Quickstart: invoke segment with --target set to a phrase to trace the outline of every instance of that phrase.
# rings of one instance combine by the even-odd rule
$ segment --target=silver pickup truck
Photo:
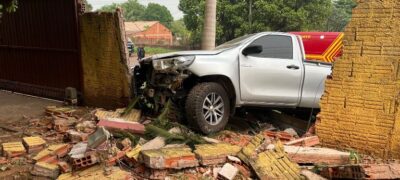
[[[323,92],[325,79],[331,72],[331,64],[326,64],[305,60],[304,48],[300,37],[292,34],[272,32],[265,32],[244,36],[225,43],[210,51],[187,51],[156,55],[141,60],[139,65],[134,69],[135,79],[135,94],[140,95],[148,103],[152,103],[153,109],[160,109],[168,99],[172,99],[185,109],[186,118],[192,126],[206,134],[212,133],[222,130],[228,122],[229,117],[236,107],[247,106],[270,107],[290,107],[319,108],[319,100]]]

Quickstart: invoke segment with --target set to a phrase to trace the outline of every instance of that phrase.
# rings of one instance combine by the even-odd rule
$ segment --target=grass
[[[180,50],[166,48],[158,47],[145,47],[146,56],[147,54],[149,55],[158,54],[167,53],[179,51]]]

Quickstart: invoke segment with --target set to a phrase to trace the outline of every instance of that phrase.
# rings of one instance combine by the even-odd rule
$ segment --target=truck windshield
[[[249,35],[245,35],[234,39],[230,41],[224,43],[220,45],[215,48],[217,50],[221,49],[225,49],[234,47],[238,46],[244,42],[249,38],[253,36],[255,34],[247,34]]]

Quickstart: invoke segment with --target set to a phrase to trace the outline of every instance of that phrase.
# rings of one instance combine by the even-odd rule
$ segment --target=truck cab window
[[[249,55],[250,56],[264,58],[268,58],[289,59],[293,59],[293,47],[292,40],[290,36],[276,35],[267,35],[259,38],[252,42],[249,46],[256,45],[260,45],[263,47],[263,51],[261,52],[262,53]]]

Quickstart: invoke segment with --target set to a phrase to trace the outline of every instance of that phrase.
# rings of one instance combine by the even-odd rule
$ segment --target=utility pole
[[[211,50],[215,48],[216,30],[216,14],[217,0],[206,0],[205,15],[203,32],[202,37],[202,41],[201,48],[204,50]]]

